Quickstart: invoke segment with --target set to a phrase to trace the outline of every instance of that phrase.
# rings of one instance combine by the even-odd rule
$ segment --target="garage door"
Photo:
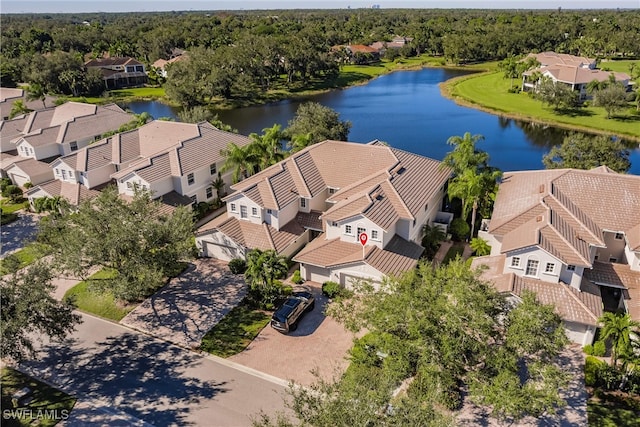
[[[318,283],[322,283],[329,280],[329,272],[325,269],[318,267],[309,265],[305,265],[305,277],[304,277],[306,281],[310,281]]]
[[[14,184],[15,184],[22,187],[26,182],[30,182],[29,181],[28,177],[12,173],[10,176],[10,177]]]
[[[226,246],[204,241],[203,244],[203,256],[206,257],[214,258],[226,261],[229,261],[234,258],[244,258],[244,254],[242,250],[238,247]]]

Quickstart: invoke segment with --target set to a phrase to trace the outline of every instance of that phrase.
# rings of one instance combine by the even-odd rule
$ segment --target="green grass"
[[[165,96],[165,92],[164,88],[160,87],[143,87],[139,88],[133,88],[109,91],[109,96],[120,97],[130,97],[153,98],[159,98]]]
[[[631,63],[636,64],[634,69],[638,70],[640,67],[640,60],[604,60],[600,62],[599,67],[601,69],[613,71],[627,73],[625,74],[630,74],[629,67]]]
[[[233,309],[215,326],[203,337],[200,349],[209,353],[225,358],[239,353],[245,349],[249,344],[269,322],[270,318],[264,311],[250,309],[244,301]]]
[[[590,107],[582,108],[568,114],[559,114],[549,107],[525,93],[509,93],[510,80],[503,78],[503,74],[499,72],[490,72],[452,80],[445,84],[444,91],[447,95],[460,99],[465,103],[516,118],[541,121],[579,130],[593,130],[636,138],[640,138],[640,115],[631,105],[628,110],[619,112],[613,119],[607,119],[604,108]],[[520,85],[520,80],[514,79],[514,86]]]
[[[13,213],[22,209],[24,209],[24,199],[21,201],[17,203],[12,203],[10,200],[6,199],[1,199],[0,202],[0,206],[5,213]]]
[[[57,389],[10,368],[3,368],[1,376],[1,389],[3,417],[2,425],[7,427],[20,426],[30,426],[37,425],[42,427],[53,426],[70,413],[76,402],[75,398]],[[25,405],[14,408],[12,402],[12,394],[25,387],[29,387],[32,391],[32,400]],[[10,410],[23,409],[26,416],[19,418],[10,417]],[[37,418],[38,413],[50,415]],[[54,419],[52,415],[56,416],[60,419]]]
[[[464,249],[464,244],[461,242],[455,242],[449,249],[447,253],[443,259],[442,264],[445,265],[447,264],[458,257],[458,256],[462,257]]]
[[[72,299],[79,310],[93,314],[110,320],[119,321],[129,313],[136,306],[124,306],[116,300],[111,292],[102,292],[92,286],[97,284],[96,282],[113,277],[114,273],[108,270],[100,270],[91,276],[86,280],[79,283],[67,291],[64,296],[64,300]]]
[[[590,395],[587,405],[588,423],[589,427],[609,427],[632,426],[638,425],[638,420],[640,420],[640,398],[630,396],[620,393],[607,393],[596,390],[595,395]]]
[[[23,248],[19,250],[0,261],[0,275],[4,275],[16,271],[29,265],[48,254],[51,249],[47,246],[37,242],[31,242]]]

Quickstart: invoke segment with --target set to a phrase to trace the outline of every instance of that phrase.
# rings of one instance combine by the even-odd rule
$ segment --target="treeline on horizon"
[[[397,55],[408,57],[426,54],[443,58],[445,63],[460,64],[494,60],[547,50],[599,58],[637,58],[640,54],[640,10],[525,10],[344,9],[340,10],[295,10],[60,14],[5,14],[0,17],[2,44],[0,56],[0,77],[3,86],[12,86],[19,82],[36,83],[52,93],[85,94],[91,85],[83,83],[82,64],[88,57],[115,56],[131,56],[149,65],[159,58],[167,59],[173,48],[188,50],[192,64],[169,73],[168,84],[178,90],[167,89],[168,96],[185,105],[198,105],[213,97],[246,98],[266,93],[276,81],[289,87],[297,82],[303,86],[311,79],[327,81],[337,78],[340,66],[346,62],[331,46],[350,44],[370,44],[376,41],[390,41],[394,34],[413,39]],[[208,75],[185,75],[195,68]],[[195,80],[200,81],[187,88],[181,86]],[[54,82],[60,74],[63,81]]]

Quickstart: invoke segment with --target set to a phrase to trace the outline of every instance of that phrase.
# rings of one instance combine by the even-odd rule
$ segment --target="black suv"
[[[271,320],[271,326],[280,332],[287,333],[296,329],[298,320],[305,312],[312,311],[315,305],[314,296],[310,293],[305,291],[293,293],[274,313]]]

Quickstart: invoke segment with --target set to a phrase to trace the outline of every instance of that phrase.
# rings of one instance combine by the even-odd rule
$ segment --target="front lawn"
[[[588,423],[590,427],[610,427],[631,426],[638,425],[638,420],[640,420],[640,397],[635,397],[617,392],[603,392],[595,389],[595,393],[590,395],[587,405],[588,419]]]
[[[226,358],[239,353],[245,349],[251,342],[269,322],[270,316],[263,311],[251,309],[244,301],[233,309],[215,326],[203,337],[201,344],[200,349],[214,355]]]
[[[116,300],[111,292],[101,292],[90,285],[96,285],[96,282],[113,277],[113,272],[106,270],[100,270],[91,276],[86,280],[79,283],[70,289],[65,293],[64,300],[72,298],[78,309],[110,320],[119,321],[127,315],[136,306],[132,305],[125,306],[120,302]]]
[[[445,265],[454,260],[458,257],[462,258],[464,250],[464,243],[462,242],[455,242],[449,249],[447,253],[443,259],[442,264]]]
[[[460,99],[465,103],[487,109],[498,114],[502,113],[515,118],[538,120],[548,123],[554,123],[581,130],[596,130],[624,136],[627,135],[640,138],[640,115],[631,105],[626,111],[620,111],[613,119],[607,119],[605,109],[597,107],[585,107],[572,111],[567,114],[559,114],[549,107],[543,104],[526,93],[509,93],[510,80],[503,78],[503,72],[490,72],[452,80],[444,84],[444,92],[449,96]],[[520,80],[514,79],[513,86],[520,86]]]
[[[48,254],[51,249],[47,246],[37,242],[31,242],[23,248],[17,251],[0,261],[0,276],[14,272],[27,266],[42,258]]]
[[[67,394],[47,385],[11,368],[3,368],[1,376],[2,415],[2,425],[7,427],[20,426],[54,426],[61,420],[66,419],[74,406],[77,399]],[[12,401],[12,395],[27,386],[31,391],[31,400],[27,403],[14,408]]]
[[[24,199],[23,199],[17,203],[14,203],[7,199],[1,199],[0,202],[0,206],[2,209],[4,213],[13,213],[20,210],[24,209],[25,206]]]

